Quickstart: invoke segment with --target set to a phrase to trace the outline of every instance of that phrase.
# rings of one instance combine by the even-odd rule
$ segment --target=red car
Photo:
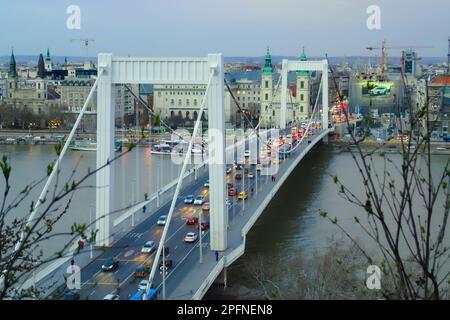
[[[228,191],[228,196],[235,196],[236,194],[236,189],[234,188],[229,188]]]
[[[186,219],[186,224],[189,225],[196,225],[198,222],[198,218],[196,217],[190,217]]]
[[[202,222],[201,226],[201,230],[204,231],[209,229],[209,222]],[[199,226],[198,228],[200,228]]]

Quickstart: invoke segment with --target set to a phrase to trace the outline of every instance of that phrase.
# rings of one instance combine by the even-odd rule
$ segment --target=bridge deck
[[[244,253],[245,249],[245,239],[246,235],[270,201],[301,160],[313,146],[317,144],[322,138],[328,134],[328,129],[309,139],[312,143],[308,144],[306,140],[289,158],[280,163],[275,182],[271,181],[271,177],[267,176],[260,176],[257,189],[255,179],[247,188],[254,187],[254,195],[244,202],[246,203],[241,202],[240,206],[246,206],[240,211],[230,212],[230,223],[228,233],[228,249],[220,254],[219,262],[216,262],[214,252],[209,250],[208,240],[209,240],[208,234],[205,235],[203,245],[203,262],[199,263],[199,250],[197,245],[175,272],[170,273],[166,281],[166,299],[200,299],[204,296],[211,285],[220,273],[223,268],[230,265]]]

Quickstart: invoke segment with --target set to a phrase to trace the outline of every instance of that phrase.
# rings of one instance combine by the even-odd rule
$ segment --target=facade
[[[433,78],[428,85],[428,89],[429,103],[430,105],[429,110],[430,116],[429,118],[432,123],[432,129],[431,127],[432,134],[432,138],[439,139],[450,136],[448,130],[450,118],[450,76],[440,75]]]
[[[154,110],[155,114],[160,115],[161,119],[180,124],[190,124],[191,121],[195,121],[198,116],[198,112],[200,108],[206,87],[206,85],[184,84],[155,84],[153,87],[153,94]],[[227,92],[225,92],[225,113],[226,121],[229,122],[231,118],[230,105],[230,101],[229,96],[227,99]],[[205,121],[208,117],[208,110],[206,104],[203,115]]]
[[[261,127],[268,127],[277,126],[280,120],[281,92],[275,93],[276,86],[269,48],[267,48],[264,67],[263,68],[261,80],[261,103],[260,107],[261,123]],[[296,81],[295,85],[289,85],[287,89],[287,106],[286,121],[289,122],[310,118],[311,108],[311,90],[312,84],[310,80],[310,73],[307,71],[298,71],[296,74]],[[307,59],[304,50],[300,56],[300,61],[306,61]]]

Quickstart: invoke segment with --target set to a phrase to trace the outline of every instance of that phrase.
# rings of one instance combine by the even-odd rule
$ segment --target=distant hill
[[[251,57],[233,56],[226,56],[224,59],[226,63],[230,63],[234,62],[239,63],[257,63],[261,64],[264,63],[264,56]],[[351,65],[359,59],[361,63],[367,63],[368,59],[368,56],[349,56],[345,57],[329,57],[331,64],[341,64],[344,58],[345,58],[346,62]],[[17,64],[37,65],[38,55],[17,55],[15,56]],[[446,62],[446,57],[423,57],[420,63],[423,64],[433,64]],[[284,59],[297,60],[299,57],[291,56],[272,56],[272,62],[276,64],[281,62]],[[79,56],[67,56],[68,63],[82,63],[85,61],[85,57]],[[398,65],[400,62],[400,57],[388,57],[388,64]],[[64,63],[65,56],[54,56],[52,59],[54,63]],[[11,56],[0,56],[0,64],[7,64]],[[307,57],[311,60],[316,60],[325,59],[325,57],[313,57]],[[371,59],[372,63],[379,63],[380,59],[378,56],[376,62],[372,56]],[[97,57],[91,57],[90,61],[96,61]]]

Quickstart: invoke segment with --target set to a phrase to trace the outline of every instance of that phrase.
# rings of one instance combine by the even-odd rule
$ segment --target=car
[[[167,270],[171,268],[173,264],[172,260],[166,260],[165,263],[165,270]],[[161,260],[159,263],[159,270],[163,270],[163,263]]]
[[[144,278],[146,276],[146,272],[144,267],[143,266],[140,266],[136,267],[136,268],[134,272],[134,277],[137,278]]]
[[[228,191],[228,196],[235,196],[236,194],[236,189],[232,187],[233,188],[229,188]]]
[[[388,93],[389,91],[389,89],[383,86],[376,86],[376,87],[372,89],[369,91],[369,95],[373,95],[375,96],[380,95],[384,95]]]
[[[242,170],[242,165],[238,164],[236,167],[236,170]]]
[[[80,300],[80,295],[79,291],[75,290],[71,290],[67,292],[66,292],[63,297],[63,300]]]
[[[141,250],[141,253],[152,253],[156,248],[155,242],[153,241],[147,241],[144,245]]]
[[[204,197],[199,195],[199,196],[196,197],[194,201],[194,205],[203,205],[204,201],[205,203],[205,199]]]
[[[185,237],[184,240],[184,242],[188,243],[192,243],[196,241],[197,241],[198,237],[198,235],[196,233],[192,232],[188,232]]]
[[[249,179],[253,179],[254,178],[254,174],[250,172],[247,174],[247,176]]]
[[[239,193],[237,198],[239,199],[237,200],[246,200],[248,198],[248,194],[245,192],[243,191]]]
[[[102,271],[106,271],[105,272],[109,271],[113,271],[119,267],[119,261],[113,258],[108,258],[102,266]]]
[[[161,215],[158,220],[157,223],[158,226],[164,226],[166,222],[167,216],[168,215]]]
[[[240,173],[236,173],[235,178],[237,180],[241,180],[242,178],[242,174]]]
[[[259,171],[263,170],[262,169],[262,165],[261,164],[257,164],[256,166],[256,170]]]
[[[105,300],[120,300],[120,296],[117,294],[108,294],[102,299]]]
[[[225,202],[226,206],[231,206],[231,201],[228,199],[227,198]]]
[[[186,224],[189,225],[194,225],[198,223],[198,218],[196,217],[188,217],[186,220]]]
[[[147,286],[148,286],[149,282],[148,280],[142,280],[139,282],[138,289],[141,290],[146,290]]]
[[[185,197],[184,202],[186,204],[193,204],[194,202],[194,197],[193,195],[189,195]]]
[[[202,211],[208,211],[210,210],[210,206],[209,202],[205,202],[202,207]]]
[[[228,167],[226,170],[226,174],[230,174],[232,171],[232,167]]]
[[[207,180],[204,184],[205,189],[206,188],[209,188],[209,180]]]
[[[244,155],[244,157],[250,157],[250,150],[245,150]]]
[[[208,230],[209,228],[209,222],[202,222],[201,225],[201,230],[204,231]],[[200,230],[200,225],[198,226],[199,228]]]
[[[160,254],[161,258],[162,257],[164,253],[165,256],[168,256],[170,252],[169,249],[169,247],[163,247]]]

